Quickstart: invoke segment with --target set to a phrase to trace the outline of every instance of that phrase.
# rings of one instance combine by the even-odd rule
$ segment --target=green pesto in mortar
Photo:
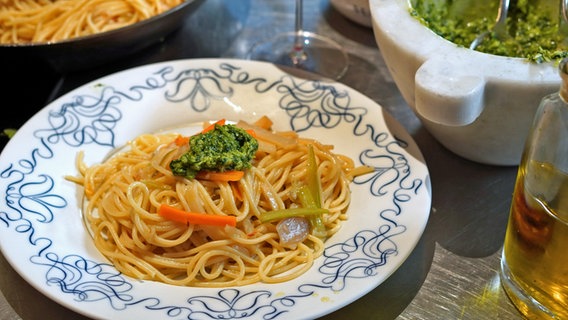
[[[508,30],[511,35],[510,39],[499,40],[491,32],[476,49],[481,52],[503,56],[524,58],[537,63],[556,61],[568,56],[568,46],[563,43],[564,39],[557,32],[559,24],[559,1],[547,1],[511,0],[507,20]],[[438,35],[460,46],[468,48],[473,40],[480,34],[491,29],[495,23],[499,5],[499,1],[459,0],[411,0],[411,14]]]

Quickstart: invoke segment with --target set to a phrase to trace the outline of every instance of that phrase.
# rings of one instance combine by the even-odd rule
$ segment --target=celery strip
[[[262,223],[269,222],[276,220],[279,220],[292,217],[306,217],[314,215],[320,215],[324,213],[328,213],[329,210],[321,208],[291,208],[285,209],[276,210],[265,212],[260,216],[260,220]]]
[[[302,205],[309,207],[322,208],[321,193],[321,181],[319,176],[317,163],[313,145],[311,143],[308,147],[307,179],[307,187],[312,199],[308,200],[305,196],[303,200],[307,202]],[[327,237],[327,232],[324,224],[322,214],[308,217],[312,230],[312,234],[319,238],[324,239]]]
[[[321,214],[316,215],[309,215],[308,220],[312,229],[312,234],[317,237],[323,239],[327,238],[327,231],[325,226],[323,222],[323,218]],[[303,207],[308,208],[318,208],[318,207],[308,186],[302,185],[298,190],[298,197]]]
[[[309,144],[308,147],[308,152],[307,175],[307,184],[315,202],[316,208],[321,208],[322,205],[321,200],[321,182],[318,173],[318,169],[314,150],[313,145]]]

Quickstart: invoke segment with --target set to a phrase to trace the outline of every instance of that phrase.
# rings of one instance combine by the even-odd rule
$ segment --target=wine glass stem
[[[296,0],[295,17],[295,42],[294,47],[290,53],[290,57],[294,65],[298,65],[307,59],[307,55],[304,49],[305,43],[304,44],[303,15],[303,0]]]

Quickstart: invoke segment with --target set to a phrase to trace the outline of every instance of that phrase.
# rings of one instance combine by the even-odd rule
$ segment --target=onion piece
[[[296,139],[290,137],[277,134],[269,130],[267,130],[261,127],[250,124],[242,120],[241,120],[236,123],[236,126],[245,130],[252,130],[255,132],[257,140],[262,140],[269,143],[276,145],[278,147],[289,147],[293,146],[297,143]]]
[[[294,249],[297,245],[303,241],[308,237],[310,229],[309,223],[307,219],[303,217],[291,217],[282,220],[277,224],[276,228],[280,238],[281,245]]]

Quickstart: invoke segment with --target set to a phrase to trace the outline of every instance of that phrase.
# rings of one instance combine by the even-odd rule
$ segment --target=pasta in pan
[[[181,4],[184,0],[0,0],[0,43],[7,44],[38,43],[54,42],[117,29],[143,20],[159,14]]]
[[[355,167],[350,158],[332,152],[332,146],[298,136],[294,133],[271,133],[267,130],[241,122],[237,126],[264,133],[256,138],[260,144],[249,169],[245,169],[242,177],[225,181],[199,173],[193,179],[173,175],[170,164],[191,148],[176,134],[144,134],[131,141],[128,149],[114,155],[106,161],[89,167],[84,164],[81,152],[76,161],[80,177],[67,177],[83,186],[85,195],[84,218],[99,251],[111,261],[118,270],[129,276],[183,286],[212,287],[240,286],[257,282],[274,283],[290,280],[306,272],[323,251],[325,239],[337,232],[346,216],[350,200],[349,184],[355,175],[367,172],[369,168]],[[267,216],[277,213],[302,212],[302,187],[311,173],[317,173],[321,200],[319,209],[306,209],[320,214],[271,219]],[[312,217],[318,217],[325,227],[323,235],[308,231],[302,238],[288,243],[283,238],[281,226],[285,220],[293,223],[286,226],[293,230],[306,221],[312,223]],[[234,219],[234,224],[227,223],[180,221],[171,220],[161,212],[163,205],[179,214],[192,213],[203,218],[217,217],[223,221]]]

